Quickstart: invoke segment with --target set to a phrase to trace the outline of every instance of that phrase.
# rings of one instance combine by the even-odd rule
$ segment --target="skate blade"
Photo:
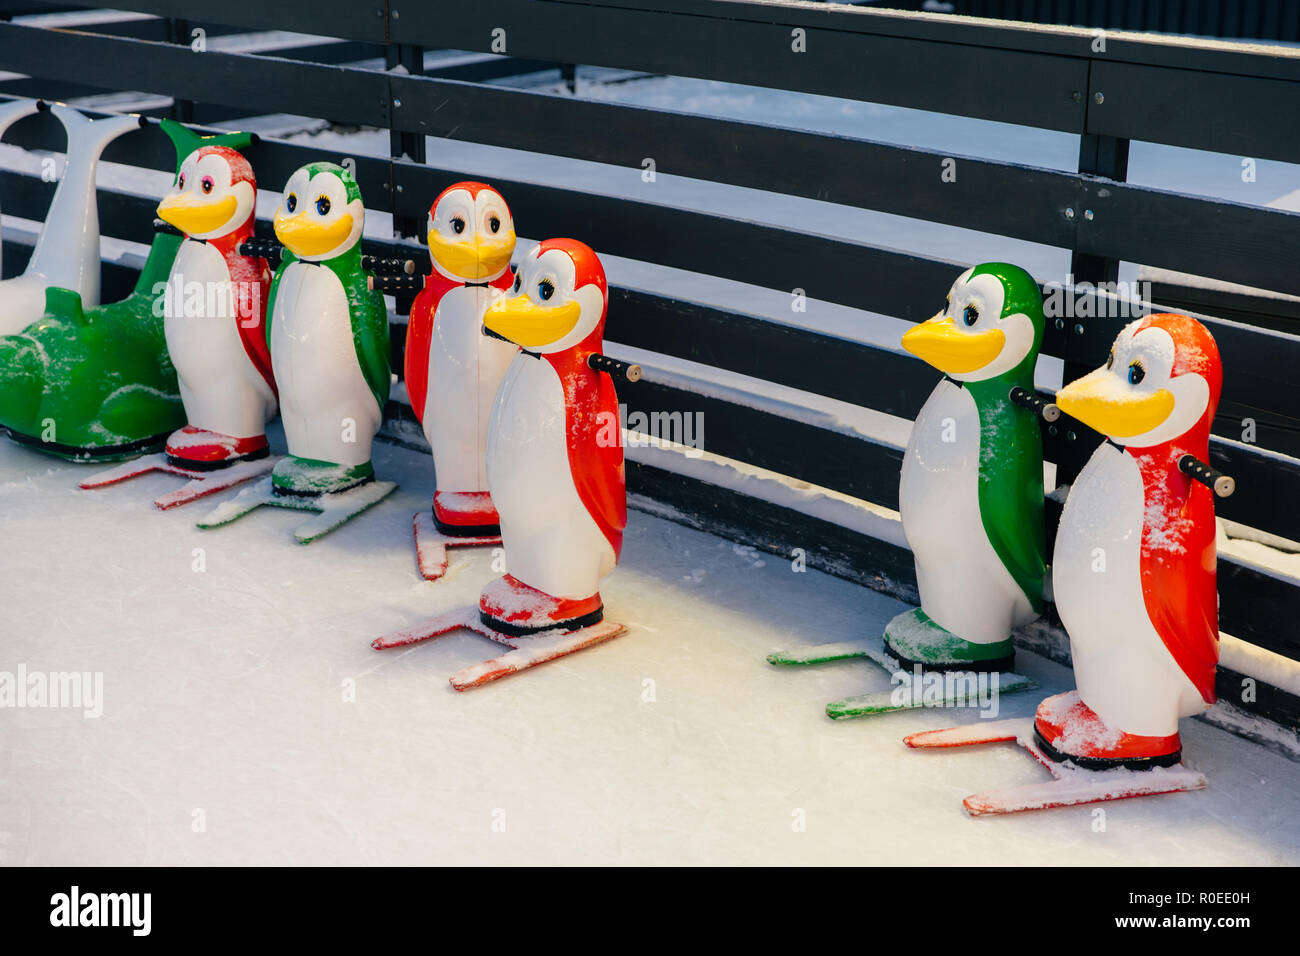
[[[826,704],[826,712],[833,720],[848,719],[915,709],[960,708],[978,709],[982,707],[978,681],[985,681],[986,695],[992,694],[994,701],[1003,695],[1036,688],[1035,682],[1022,675],[1005,672],[989,672],[983,675],[972,672],[954,672],[924,675],[918,688],[914,676],[909,675],[906,682],[891,690],[855,696]],[[937,696],[927,693],[927,681],[942,682],[942,694]]]
[[[424,580],[433,581],[445,576],[448,566],[447,549],[451,547],[498,545],[502,542],[500,536],[462,537],[447,536],[438,531],[431,513],[426,510],[414,514],[413,531],[419,573]]]
[[[172,474],[194,477],[182,487],[156,498],[153,504],[160,510],[168,510],[228,489],[260,476],[270,471],[278,459],[273,456],[249,462],[241,462],[216,472],[199,473],[174,467],[165,470]]]
[[[868,651],[862,642],[851,642],[830,643],[799,649],[777,651],[767,656],[768,663],[781,666],[798,666],[813,665],[836,661],[868,657]]]
[[[510,637],[495,631],[482,623],[476,606],[455,610],[371,641],[372,649],[380,650],[411,645],[442,636],[458,629],[467,629],[510,648],[507,653],[456,672],[450,679],[451,686],[458,691],[464,691],[577,652],[626,633],[626,625],[605,621],[574,631],[544,631],[531,636]]]
[[[274,494],[272,477],[267,476],[228,501],[223,502],[196,524],[201,528],[209,529],[229,524],[259,507],[268,506],[303,511],[318,512],[318,516],[295,529],[294,536],[299,543],[308,544],[325,535],[376,504],[397,488],[396,483],[373,481],[346,491],[313,497]]]
[[[338,493],[323,495],[315,501],[317,506],[306,510],[319,510],[320,514],[294,530],[294,538],[301,544],[309,544],[339,527],[354,517],[379,503],[398,487],[394,482],[371,481],[359,487]],[[285,498],[279,498],[276,503],[284,502]]]
[[[458,691],[464,691],[569,655],[612,639],[626,632],[627,626],[613,622],[603,621],[597,624],[571,632],[543,632],[536,635],[503,640],[494,632],[485,635],[514,648],[504,655],[458,671],[450,679],[451,686]],[[474,627],[481,634],[489,630],[485,627]]]
[[[971,724],[952,728],[921,732],[904,737],[904,743],[909,747],[919,749],[947,748],[1017,740],[1023,737],[1032,738],[1034,723],[1033,718],[1017,718],[997,721],[977,721]]]
[[[78,487],[83,490],[92,490],[113,485],[156,470],[166,471],[174,468],[167,460],[165,454],[160,453],[143,456],[97,473],[79,483]]]

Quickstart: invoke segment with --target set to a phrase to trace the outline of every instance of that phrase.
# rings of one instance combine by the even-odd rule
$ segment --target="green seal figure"
[[[904,533],[914,555],[922,606],[890,620],[885,633],[886,650],[904,664],[937,670],[1008,670],[1014,662],[1011,630],[1036,618],[1042,611],[1045,550],[1043,511],[1043,458],[1038,413],[1010,401],[1013,387],[1033,392],[1033,374],[1044,330],[1043,300],[1038,286],[1024,269],[1004,263],[987,263],[964,272],[951,287],[946,309],[903,335],[902,346],[945,374],[915,420],[900,476],[900,508]]]
[[[175,372],[166,348],[162,304],[163,292],[182,237],[167,230],[156,233],[147,259],[132,293],[120,301],[85,310],[78,293],[52,286],[46,293],[45,315],[19,334],[0,337],[0,425],[17,441],[64,458],[91,461],[121,460],[161,448],[169,434],[186,423]],[[175,147],[177,172],[184,158],[204,144],[246,148],[252,137],[245,133],[204,137],[171,120],[160,122]]]

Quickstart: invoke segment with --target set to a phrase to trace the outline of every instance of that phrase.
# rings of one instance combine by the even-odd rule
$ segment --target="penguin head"
[[[972,382],[987,380],[1025,367],[1031,375],[1042,339],[1044,324],[1042,294],[1036,282],[1024,269],[1005,263],[986,263],[963,272],[949,290],[947,306],[932,318],[909,329],[900,342],[905,349],[956,380]]]
[[[497,300],[485,313],[484,324],[490,330],[530,351],[547,354],[568,350],[590,339],[600,342],[608,301],[608,291],[604,270],[596,254],[583,243],[568,239],[551,239],[538,244],[521,262],[512,293]]]
[[[1198,321],[1187,316],[1167,313],[1150,315],[1126,325],[1118,335],[1104,366],[1059,390],[1055,400],[1060,409],[1118,443],[1141,448],[1165,443],[1194,431],[1203,432],[1206,441],[1221,391],[1222,371],[1216,344],[1208,330]]]
[[[192,238],[208,240],[224,236],[248,224],[255,212],[256,196],[256,182],[250,165],[239,152],[224,146],[202,146],[188,154],[181,164],[172,188],[157,207],[157,215]]]
[[[508,268],[516,241],[513,219],[504,198],[490,186],[474,182],[461,182],[450,186],[437,197],[430,209],[427,228],[427,237],[431,257],[436,270],[452,280],[477,282],[497,278]]]
[[[300,260],[317,261],[335,258],[355,246],[361,236],[364,224],[364,207],[357,182],[346,169],[333,163],[319,162],[305,165],[293,173],[283,191],[281,203],[275,214],[274,227],[277,238]]]

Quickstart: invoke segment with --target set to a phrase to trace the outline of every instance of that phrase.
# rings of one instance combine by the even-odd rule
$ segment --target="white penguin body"
[[[354,466],[370,461],[372,439],[381,422],[382,413],[363,375],[356,356],[347,294],[338,276],[327,266],[306,262],[293,262],[286,267],[277,285],[272,322],[271,355],[287,442],[293,456]]]
[[[482,334],[483,313],[502,292],[491,286],[461,286],[448,290],[439,301],[434,316],[428,362],[428,392],[422,418],[424,432],[432,448],[438,489],[453,492],[488,490],[485,455],[495,395],[517,350],[513,344]]]
[[[557,372],[549,361],[520,351],[515,355],[498,392],[493,406],[486,464],[492,495],[500,517],[502,538],[511,575],[556,598],[585,599],[597,593],[600,579],[615,568],[615,551],[579,497],[571,470],[566,437],[566,406],[564,390]]]
[[[932,620],[958,637],[980,645],[1004,641],[1012,629],[1036,618],[1036,613],[990,543],[982,523],[978,492],[980,457],[980,417],[975,402],[967,390],[945,379],[936,387],[916,419],[904,457],[900,480],[900,510],[904,533],[914,555],[922,606]]]
[[[168,350],[176,371],[189,425],[240,438],[261,435],[277,407],[275,394],[249,358],[239,332],[238,298],[225,260],[215,246],[187,239],[178,251],[164,297],[164,328]]]
[[[1152,624],[1145,603],[1141,579],[1141,549],[1146,495],[1137,461],[1114,446],[1103,443],[1074,482],[1062,512],[1053,558],[1053,590],[1058,612],[1070,637],[1073,666],[1080,698],[1112,727],[1133,735],[1166,737],[1176,733],[1178,717],[1201,713],[1207,706],[1198,690],[1176,662]],[[1177,711],[1170,711],[1169,700],[1178,700]]]

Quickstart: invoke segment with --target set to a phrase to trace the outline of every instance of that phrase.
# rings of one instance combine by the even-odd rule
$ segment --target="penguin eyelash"
[[[1145,377],[1145,370],[1140,361],[1134,361],[1129,365],[1128,380],[1131,385],[1138,385]]]
[[[1112,369],[1114,364],[1115,358],[1114,349],[1112,348],[1109,353],[1105,366],[1106,369]]]
[[[967,305],[963,311],[963,320],[966,326],[973,326],[978,322],[980,315],[978,308],[973,305]]]

